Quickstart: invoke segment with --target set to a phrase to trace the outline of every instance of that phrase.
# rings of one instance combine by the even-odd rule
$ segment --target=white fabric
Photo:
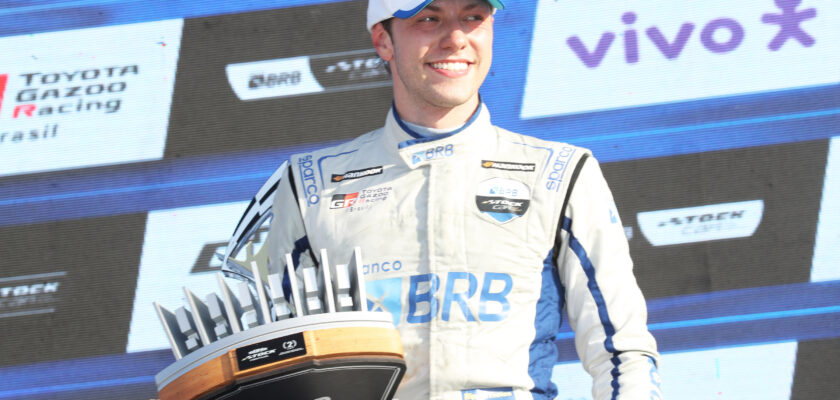
[[[656,343],[646,328],[646,306],[634,278],[625,234],[597,162],[582,148],[520,135],[492,126],[488,112],[483,105],[472,120],[456,134],[428,139],[411,137],[391,111],[384,127],[341,145],[291,157],[294,190],[285,180],[276,195],[269,242],[273,269],[284,268],[285,253],[298,254],[302,265],[315,263],[311,255],[325,248],[335,264],[349,260],[353,247],[360,246],[365,265],[368,297],[375,309],[390,310],[401,334],[408,368],[396,397],[402,399],[551,399],[557,394],[550,376],[557,359],[554,337],[559,326],[562,294],[571,325],[576,330],[575,345],[585,368],[594,378],[593,396],[597,399],[659,399]],[[559,215],[576,167],[585,157],[564,216]],[[558,252],[553,252],[558,223],[567,220]]]

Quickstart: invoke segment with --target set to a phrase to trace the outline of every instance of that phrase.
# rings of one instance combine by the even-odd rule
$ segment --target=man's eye
[[[421,22],[433,22],[437,21],[437,18],[429,16],[425,16],[427,17],[422,17],[418,20]]]
[[[472,16],[468,16],[467,19],[469,21],[482,21],[485,19],[484,16],[480,15],[470,15]]]

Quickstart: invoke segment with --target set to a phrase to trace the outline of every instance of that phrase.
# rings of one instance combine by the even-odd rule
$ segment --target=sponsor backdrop
[[[214,289],[211,276],[220,266],[212,254],[223,249],[248,200],[283,160],[293,153],[344,141],[381,125],[391,101],[390,85],[365,32],[365,0],[272,0],[260,2],[187,1],[20,1],[6,2],[0,14],[0,228],[0,399],[147,399],[155,396],[154,375],[174,360],[150,305],[156,299],[169,309],[181,305],[181,286],[189,286],[201,296]],[[680,399],[840,399],[840,207],[840,6],[834,0],[687,0],[678,2],[521,0],[497,14],[494,63],[481,93],[497,125],[546,139],[564,141],[593,149],[612,188],[649,309],[649,325],[663,353],[661,371],[665,396]],[[552,375],[563,399],[590,399],[590,381],[576,358],[568,325],[557,334],[559,356]],[[402,268],[397,260],[370,260],[365,272]],[[371,301],[385,309],[400,308],[381,293],[371,293]]]

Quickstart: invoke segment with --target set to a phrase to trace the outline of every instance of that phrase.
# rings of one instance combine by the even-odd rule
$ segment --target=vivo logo
[[[834,83],[840,81],[840,69],[834,68],[840,60],[840,11],[831,0],[691,0],[667,2],[605,0],[597,4],[540,0],[521,116],[529,118],[594,110],[615,108]],[[574,94],[556,97],[558,92]]]
[[[748,237],[752,236],[762,220],[764,203],[761,199],[748,201],[708,205],[676,209],[642,212],[637,215],[638,224],[643,234],[653,246],[659,246]]]
[[[763,14],[761,19],[763,23],[779,26],[777,32],[767,46],[770,51],[777,51],[789,40],[795,41],[806,47],[812,46],[816,40],[802,28],[803,21],[815,18],[817,13],[815,7],[796,11],[802,0],[774,0],[781,12]],[[745,27],[733,18],[721,17],[705,23],[699,31],[699,40],[703,48],[712,53],[726,53],[737,49],[745,38]],[[651,43],[666,59],[675,59],[680,55],[699,26],[692,22],[684,22],[670,38],[657,26],[650,26],[644,32]],[[611,47],[616,37],[616,33],[608,31],[602,34],[595,48],[590,51],[578,36],[572,36],[567,39],[567,44],[584,64],[591,69],[597,67]],[[633,11],[622,14],[621,21],[630,28],[623,31],[624,57],[626,63],[640,62],[639,39],[640,34],[634,26],[639,16]]]

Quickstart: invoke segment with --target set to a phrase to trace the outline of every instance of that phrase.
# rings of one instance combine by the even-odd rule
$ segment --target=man
[[[478,92],[491,64],[494,12],[504,7],[500,0],[369,0],[368,25],[375,48],[391,70],[395,100],[383,127],[342,145],[292,157],[288,175],[275,198],[270,238],[272,269],[283,268],[285,254],[290,252],[296,265],[318,264],[317,251],[325,247],[333,260],[348,260],[354,246],[362,247],[368,291],[374,308],[391,311],[402,337],[408,369],[396,396],[400,399],[554,399],[558,392],[550,379],[557,356],[554,337],[561,324],[561,309],[565,307],[576,334],[575,344],[584,366],[594,379],[593,394],[596,399],[659,399],[656,344],[646,328],[646,306],[633,276],[626,238],[597,162],[583,148],[518,135],[494,126]]]

